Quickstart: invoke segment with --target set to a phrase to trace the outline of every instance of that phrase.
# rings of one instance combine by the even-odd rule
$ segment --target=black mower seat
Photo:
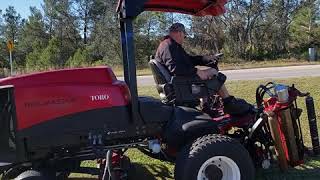
[[[139,97],[139,110],[142,117],[145,122],[151,123],[155,123],[166,122],[170,121],[173,115],[173,107],[164,104],[160,101],[159,100],[152,97]]]
[[[208,134],[215,134],[220,132],[218,128],[219,122],[213,120],[209,115],[190,107],[176,106],[174,110],[174,118],[167,124],[164,136],[167,143],[178,148],[179,148],[193,140],[203,135]]]

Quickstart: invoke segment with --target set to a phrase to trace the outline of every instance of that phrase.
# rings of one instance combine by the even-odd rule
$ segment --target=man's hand
[[[205,80],[209,79],[207,73],[204,72],[206,71],[200,70],[198,68],[197,73],[198,77],[199,76],[201,80]]]
[[[218,70],[218,63],[219,57],[218,57],[214,55],[209,55],[211,56],[203,56],[202,59],[205,64],[207,65],[204,65],[215,69]]]
[[[217,63],[218,59],[219,58],[213,55],[207,55],[202,57],[203,59],[203,61],[210,63],[210,62]]]
[[[217,70],[213,68],[208,68],[210,69],[203,70],[197,69],[197,74],[200,78],[201,80],[205,80],[212,79],[213,77],[218,75],[218,71]]]

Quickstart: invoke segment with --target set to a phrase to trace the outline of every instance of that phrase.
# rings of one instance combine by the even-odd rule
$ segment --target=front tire
[[[250,156],[246,149],[237,141],[231,138],[226,136],[210,134],[211,135],[206,135],[195,140],[191,145],[185,146],[179,154],[177,158],[175,169],[175,179],[178,180],[247,180],[255,180],[255,170]]]

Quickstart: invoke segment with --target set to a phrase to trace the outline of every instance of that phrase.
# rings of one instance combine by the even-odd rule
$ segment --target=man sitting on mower
[[[155,58],[158,62],[165,66],[169,72],[173,76],[187,76],[191,77],[198,76],[202,80],[209,80],[217,76],[218,72],[218,68],[217,66],[202,70],[195,67],[195,66],[200,65],[204,66],[210,62],[218,60],[215,56],[192,56],[186,53],[182,45],[185,39],[186,33],[184,25],[180,23],[174,23],[169,29],[169,33],[160,44],[157,50]],[[225,86],[223,84],[217,94],[222,98],[224,106],[224,112],[230,114],[236,115],[241,114],[248,112],[251,106],[245,101],[241,99],[237,99],[233,96],[231,96]]]

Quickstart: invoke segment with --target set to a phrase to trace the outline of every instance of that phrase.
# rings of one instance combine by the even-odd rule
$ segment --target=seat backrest
[[[151,69],[155,83],[156,83],[156,87],[159,94],[162,102],[166,104],[170,104],[174,103],[175,96],[172,84],[171,85],[171,81],[172,77],[167,69],[160,63],[156,60],[155,59],[151,59],[149,62],[149,65]]]
[[[170,82],[172,77],[171,76],[168,70],[160,63],[156,60],[155,59],[151,59],[149,62],[149,65],[152,71],[154,79],[157,85],[158,84],[165,84]]]

